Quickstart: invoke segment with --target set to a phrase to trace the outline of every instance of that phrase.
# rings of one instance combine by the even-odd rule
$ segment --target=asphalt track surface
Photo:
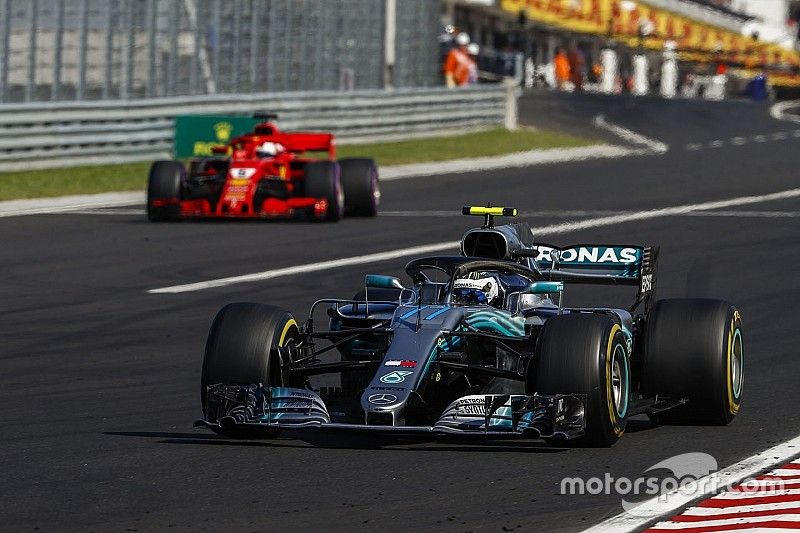
[[[659,297],[705,296],[729,299],[741,309],[745,326],[746,380],[742,413],[729,427],[653,427],[647,422],[630,423],[627,435],[611,449],[551,448],[531,441],[360,443],[359,439],[234,441],[190,427],[200,413],[198,388],[205,337],[214,314],[225,302],[260,301],[282,306],[301,316],[317,297],[350,297],[363,282],[364,272],[399,273],[407,259],[180,294],[147,294],[148,289],[459,238],[475,220],[456,215],[462,204],[491,202],[519,207],[533,226],[584,218],[582,211],[626,212],[776,192],[799,187],[800,139],[792,135],[793,124],[771,120],[764,105],[565,97],[526,95],[520,108],[527,123],[571,122],[577,132],[599,111],[610,120],[671,145],[667,154],[403,180],[383,185],[386,212],[429,211],[411,216],[385,216],[330,225],[305,223],[147,223],[137,209],[115,209],[104,213],[44,215],[1,219],[0,422],[2,429],[0,529],[109,531],[190,530],[519,530],[577,531],[621,511],[619,495],[560,495],[563,476],[640,476],[647,467],[678,453],[700,451],[714,455],[721,468],[800,433],[800,369],[797,303],[800,298],[800,198],[766,202],[711,213],[666,217],[581,230],[544,241],[661,243]],[[711,141],[760,135],[767,140],[710,147]],[[605,290],[580,297],[602,301],[613,296]]]

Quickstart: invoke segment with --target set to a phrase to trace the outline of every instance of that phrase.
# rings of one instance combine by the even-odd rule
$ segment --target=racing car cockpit
[[[413,281],[421,304],[449,304],[459,306],[487,305],[513,313],[517,313],[533,307],[544,306],[553,307],[553,293],[559,292],[557,284],[543,282],[538,272],[518,263],[507,261],[458,256],[441,256],[417,259],[406,264],[406,271]],[[435,281],[428,275],[431,271],[443,273],[449,278],[446,282]]]

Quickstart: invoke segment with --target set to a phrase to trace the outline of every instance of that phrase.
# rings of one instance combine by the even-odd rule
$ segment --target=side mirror
[[[528,293],[538,295],[557,293],[563,292],[564,286],[564,282],[546,282],[542,281],[540,282],[535,282],[530,284],[527,291]]]
[[[216,145],[212,147],[211,146],[211,151],[213,154],[226,155],[229,153],[229,147],[226,145]]]
[[[387,288],[403,289],[404,287],[399,279],[393,276],[375,275],[367,275],[365,279],[365,284],[367,288]]]

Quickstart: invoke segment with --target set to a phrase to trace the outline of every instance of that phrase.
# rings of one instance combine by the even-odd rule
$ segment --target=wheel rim
[[[343,189],[340,183],[336,189],[336,208],[337,212],[341,214],[344,209],[345,197]]]
[[[733,336],[731,351],[731,381],[733,393],[735,398],[739,398],[740,396],[743,382],[743,346],[741,333],[739,329],[736,329]]]
[[[373,206],[377,208],[380,204],[381,196],[380,186],[378,181],[377,176],[373,176],[373,190],[372,194],[373,198]]]
[[[622,345],[617,344],[614,349],[612,355],[611,375],[612,387],[612,399],[616,413],[620,416],[624,416],[627,409],[627,368],[625,360],[625,350]]]

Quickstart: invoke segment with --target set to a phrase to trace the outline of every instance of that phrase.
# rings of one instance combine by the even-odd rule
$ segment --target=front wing
[[[450,404],[432,426],[406,426],[368,425],[332,422],[324,401],[312,390],[254,385],[229,385],[219,384],[207,387],[207,417],[196,422],[196,426],[227,429],[280,430],[310,430],[365,431],[395,435],[407,434],[509,436],[562,440],[570,440],[584,435],[585,421],[584,416],[585,398],[580,395],[567,394],[545,395],[535,394],[531,396],[515,394],[472,395],[459,398]]]

